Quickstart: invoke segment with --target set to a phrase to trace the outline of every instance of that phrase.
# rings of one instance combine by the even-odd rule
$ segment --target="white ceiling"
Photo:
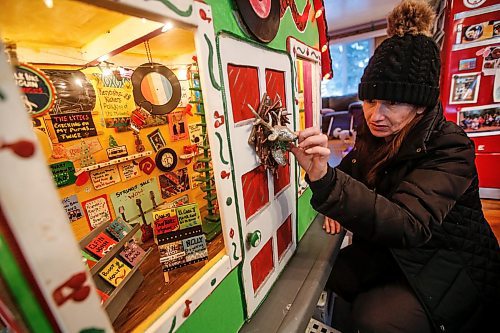
[[[324,0],[324,2],[328,27],[329,32],[335,31],[351,27],[384,19],[394,6],[400,2],[400,0]]]

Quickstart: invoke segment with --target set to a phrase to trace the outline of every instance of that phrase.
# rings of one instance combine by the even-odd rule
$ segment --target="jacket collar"
[[[408,134],[404,141],[396,158],[397,160],[408,159],[418,157],[422,154],[427,152],[427,144],[433,131],[440,122],[444,121],[444,117],[441,104],[439,102],[434,108],[426,111],[423,117],[413,128]]]

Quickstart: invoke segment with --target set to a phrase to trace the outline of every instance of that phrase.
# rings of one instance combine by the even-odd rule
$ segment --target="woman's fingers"
[[[341,229],[340,231],[341,227],[340,224],[336,221],[334,221],[335,227],[335,232],[333,233],[337,234],[340,233]]]
[[[342,226],[335,220],[325,216],[325,219],[323,225],[323,229],[324,229],[326,233],[334,235],[340,233]]]
[[[303,130],[298,133],[298,140],[299,144],[307,138],[311,136],[318,135],[322,134],[321,133],[321,130],[317,127],[311,127]]]
[[[329,148],[317,146],[310,148],[305,150],[305,153],[311,155],[315,155],[313,154],[319,155],[322,157],[328,157],[330,156],[330,152]]]
[[[322,134],[317,134],[319,135],[313,135],[306,138],[300,142],[299,142],[298,146],[304,149],[306,149],[313,146],[318,146],[327,147],[328,145],[328,138],[326,135]]]
[[[324,229],[326,233],[330,233],[330,225],[328,220],[329,219],[325,217],[325,220],[323,224],[323,229]]]

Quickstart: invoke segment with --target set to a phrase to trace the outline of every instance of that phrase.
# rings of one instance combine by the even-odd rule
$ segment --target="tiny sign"
[[[134,178],[138,177],[140,174],[140,172],[138,164],[134,161],[130,161],[119,164],[120,176],[121,174],[122,181],[127,181]]]
[[[105,256],[117,243],[117,242],[102,232],[101,232],[91,241],[89,243],[85,248],[95,255],[99,258],[101,258]]]
[[[107,281],[116,287],[120,284],[131,271],[131,269],[121,261],[117,258],[113,258],[105,267],[99,274]]]
[[[126,145],[121,145],[123,146],[119,146],[108,148],[106,150],[109,160],[127,156],[128,154],[127,148]]]
[[[52,172],[53,178],[58,188],[73,184],[74,184],[76,180],[75,171],[75,167],[71,161],[66,161],[62,162],[56,163],[49,165]]]
[[[97,131],[92,116],[91,112],[78,112],[76,113],[58,115],[51,115],[52,124],[56,135],[59,142],[66,142],[90,137],[97,136]]]
[[[145,256],[145,252],[138,244],[133,241],[132,241],[122,250],[124,251],[120,252],[120,256],[133,267],[137,265],[141,259]]]
[[[155,236],[165,234],[179,229],[179,223],[176,210],[175,208],[168,208],[166,209],[157,210],[153,212],[154,228],[154,232]]]
[[[115,239],[119,241],[123,239],[131,230],[132,228],[121,218],[123,217],[118,217],[113,221],[111,222],[109,226],[106,227],[106,229]]]
[[[109,221],[111,221],[111,215],[107,200],[107,195],[103,193],[103,195],[96,197],[86,201],[82,202],[82,205],[84,209],[85,214],[89,223],[90,229],[92,230],[100,225]]]
[[[99,190],[115,184],[119,183],[121,180],[118,169],[116,165],[112,165],[107,167],[101,168],[90,172],[90,177],[92,181],[93,185],[96,190]]]
[[[67,214],[69,221],[72,222],[77,220],[83,217],[83,213],[81,205],[78,200],[76,195],[72,195],[68,197],[67,197],[62,200],[63,206]]]
[[[190,264],[208,259],[208,252],[205,238],[201,226],[201,221],[199,209],[197,204],[189,204],[181,206],[157,210],[153,212],[155,240],[156,240],[160,254],[160,262],[165,272]]]
[[[19,86],[24,94],[23,101],[28,112],[34,117],[39,117],[52,110],[56,99],[55,89],[49,78],[41,70],[26,64],[21,64],[15,68],[14,76],[16,81],[17,86]]]
[[[187,205],[181,206],[177,208],[177,215],[179,223],[181,229],[185,229],[199,225],[201,220],[199,209],[197,204],[189,204]]]

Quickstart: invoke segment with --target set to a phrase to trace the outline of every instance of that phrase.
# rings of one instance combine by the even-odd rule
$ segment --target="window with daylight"
[[[370,39],[360,40],[341,43],[334,43],[330,44],[330,48],[334,77],[329,80],[323,80],[321,86],[321,97],[340,96],[357,93],[358,86],[364,70],[368,63],[370,57],[373,53],[374,49],[374,41],[371,37]]]

